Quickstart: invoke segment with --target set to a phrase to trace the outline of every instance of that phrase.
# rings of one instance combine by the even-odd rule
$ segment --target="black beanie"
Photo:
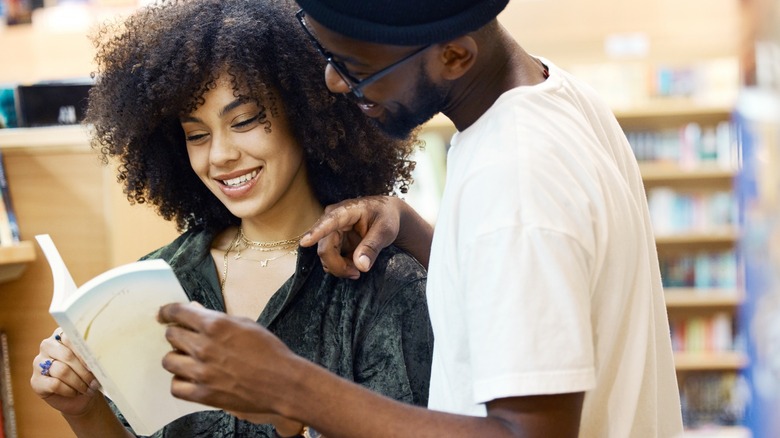
[[[369,42],[394,45],[424,45],[448,40],[478,29],[496,17],[508,5],[508,0],[296,0],[306,14],[327,28],[348,37]]]

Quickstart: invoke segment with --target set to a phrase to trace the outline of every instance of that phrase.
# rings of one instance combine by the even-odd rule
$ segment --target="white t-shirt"
[[[429,408],[468,415],[486,415],[485,403],[496,398],[586,391],[580,430],[582,437],[670,437],[682,432],[681,411],[660,274],[644,189],[638,167],[627,141],[611,110],[591,89],[545,60],[551,75],[543,84],[506,91],[471,127],[454,135],[448,157],[446,185],[433,239],[427,290],[435,340]]]

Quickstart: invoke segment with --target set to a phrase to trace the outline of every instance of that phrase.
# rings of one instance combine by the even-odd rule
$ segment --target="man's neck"
[[[503,93],[517,87],[535,85],[545,80],[544,68],[538,60],[532,57],[505,32],[499,42],[494,42],[490,45],[481,44],[479,59],[472,69],[454,85],[449,101],[442,113],[452,120],[459,132],[465,130],[487,111]]]

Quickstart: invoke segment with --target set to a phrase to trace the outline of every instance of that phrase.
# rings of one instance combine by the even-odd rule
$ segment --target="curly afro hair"
[[[92,129],[92,147],[98,150],[104,163],[117,160],[119,180],[130,203],[150,203],[165,220],[173,220],[180,231],[198,227],[220,229],[239,222],[196,176],[189,163],[180,116],[194,110],[220,74],[226,71],[233,80],[235,90],[247,89],[255,95],[249,96],[272,110],[278,95],[296,139],[303,148],[309,177],[319,201],[324,205],[359,196],[404,193],[409,186],[414,163],[408,159],[418,141],[392,139],[380,131],[347,97],[330,93],[324,82],[325,61],[314,50],[296,20],[294,4],[285,0],[171,0],[141,8],[123,21],[104,24],[92,38],[97,49],[95,83],[90,92],[85,121]]]

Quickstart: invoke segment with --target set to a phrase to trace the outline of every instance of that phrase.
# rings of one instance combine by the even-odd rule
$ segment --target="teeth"
[[[258,174],[258,170],[255,170],[249,173],[232,179],[222,181],[225,185],[233,187],[238,186],[252,179]]]
[[[360,103],[359,106],[364,110],[368,110],[374,107],[376,105],[372,104],[364,103]]]

